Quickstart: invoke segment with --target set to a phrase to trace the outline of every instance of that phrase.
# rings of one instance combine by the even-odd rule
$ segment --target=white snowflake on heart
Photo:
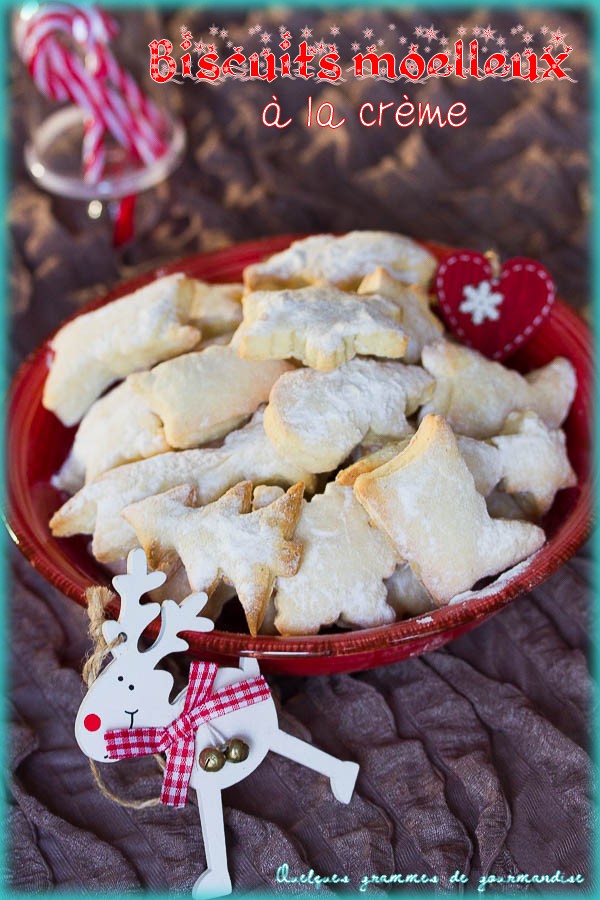
[[[491,281],[484,280],[477,285],[465,285],[462,292],[465,298],[459,307],[459,311],[470,315],[474,325],[480,325],[487,320],[496,321],[501,317],[497,307],[503,302],[504,297],[500,292],[492,290]]]

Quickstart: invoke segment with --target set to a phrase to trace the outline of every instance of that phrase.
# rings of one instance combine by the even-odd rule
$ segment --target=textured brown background
[[[190,146],[184,163],[170,180],[141,200],[137,239],[123,251],[113,252],[107,222],[86,223],[84,205],[56,200],[33,186],[23,169],[22,146],[36,101],[30,82],[16,66],[12,86],[12,192],[9,212],[11,251],[12,367],[74,308],[123,279],[167,260],[273,233],[379,227],[466,246],[537,257],[551,269],[565,298],[580,308],[587,302],[588,108],[586,77],[588,25],[582,15],[547,13],[379,14],[374,12],[203,14],[184,9],[161,15],[128,14],[120,18],[128,63],[146,75],[145,43],[153,37],[169,36],[177,45],[180,25],[205,38],[213,20],[247,31],[256,21],[275,35],[281,22],[296,34],[308,21],[315,36],[326,35],[332,21],[341,26],[345,46],[368,26],[382,34],[391,20],[407,33],[431,20],[447,35],[459,25],[491,25],[503,34],[519,21],[532,32],[545,23],[561,27],[573,47],[576,84],[462,83],[447,78],[416,87],[351,80],[342,86],[320,88],[296,82],[169,86],[170,102],[186,120]],[[248,780],[224,793],[230,865],[236,891],[296,890],[273,883],[276,867],[287,861],[292,872],[349,873],[355,887],[365,873],[416,872],[448,878],[456,868],[469,874],[473,886],[481,874],[582,872],[589,890],[589,677],[587,661],[589,559],[583,552],[546,583],[470,635],[431,655],[353,677],[270,678],[285,729],[362,766],[356,794],[348,808],[335,803],[323,778],[272,754]],[[99,795],[71,732],[83,690],[79,673],[86,647],[84,613],[44,583],[16,551],[12,553],[12,618],[10,763],[13,776],[10,803],[12,884],[23,889],[189,889],[205,864],[196,808],[125,811]],[[384,128],[367,130],[356,124],[356,111],[363,101],[399,100],[404,91],[414,100],[468,103],[470,123],[458,130]],[[297,123],[280,133],[262,127],[259,114],[274,90],[288,116],[305,108],[307,95],[332,100],[348,122],[336,131],[310,130]],[[135,797],[157,795],[161,781],[150,760],[113,765],[107,775],[112,788]]]

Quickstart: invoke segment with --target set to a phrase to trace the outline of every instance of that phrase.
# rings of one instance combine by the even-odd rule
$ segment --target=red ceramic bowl
[[[252,637],[247,634],[216,630],[207,635],[188,634],[191,654],[224,663],[235,661],[240,654],[259,657],[264,670],[303,675],[353,671],[379,666],[433,650],[474,627],[549,576],[577,550],[589,532],[591,515],[591,449],[590,445],[592,372],[591,338],[585,323],[563,303],[557,300],[550,316],[528,344],[508,362],[522,372],[541,366],[559,354],[568,357],[577,369],[578,390],[565,427],[570,459],[578,477],[578,487],[560,492],[543,524],[549,539],[542,549],[511,577],[500,579],[470,600],[396,623],[376,628],[306,637]],[[8,424],[8,497],[7,526],[18,547],[47,580],[78,603],[84,604],[84,591],[92,584],[110,584],[110,573],[94,561],[87,550],[88,538],[55,539],[49,532],[48,521],[63,499],[48,481],[62,463],[71,444],[75,429],[68,429],[40,405],[50,350],[47,341],[23,363],[14,379],[10,394]],[[85,309],[97,307],[126,294],[161,275],[179,271],[207,281],[238,281],[245,266],[288,246],[292,238],[285,236],[235,246],[218,252],[189,258],[130,281]],[[442,247],[428,246],[440,259],[449,251]],[[148,637],[157,635],[158,622],[148,628]],[[110,612],[116,616],[118,609],[116,602]]]

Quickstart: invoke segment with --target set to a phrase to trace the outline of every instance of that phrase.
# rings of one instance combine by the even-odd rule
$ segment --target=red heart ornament
[[[535,260],[519,257],[505,261],[497,278],[490,260],[482,254],[466,250],[452,252],[440,265],[435,278],[436,291],[443,319],[451,331],[467,345],[496,360],[502,360],[521,347],[534,334],[550,311],[555,298],[555,286],[547,270]]]

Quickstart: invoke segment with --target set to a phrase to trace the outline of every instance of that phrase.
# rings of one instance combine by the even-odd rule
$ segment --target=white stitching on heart
[[[441,279],[449,267],[459,261],[464,262],[471,262],[478,266],[489,265],[487,260],[479,258],[472,258],[469,254],[461,253],[448,257],[438,270],[436,281],[436,288],[439,300],[442,304],[446,297],[445,291],[441,282]],[[445,312],[453,326],[455,331],[458,336],[466,340],[466,335],[452,311],[445,309]]]
[[[541,278],[548,292],[548,299],[540,312],[528,326],[522,332],[493,354],[492,358],[496,359],[503,355],[508,353],[523,341],[525,337],[530,335],[534,328],[538,326],[549,311],[555,299],[556,294],[554,284],[547,273],[531,263],[524,265],[518,262],[508,270],[503,271],[501,277],[492,282],[497,285],[512,272],[518,272],[524,270],[530,272],[534,272],[537,277]],[[481,267],[485,264],[489,265],[486,259],[475,258],[465,253],[461,253],[450,256],[440,265],[436,279],[436,288],[439,300],[442,305],[446,298],[446,294],[442,282],[442,277],[450,266],[459,261],[464,262],[470,262]],[[467,341],[465,333],[452,311],[444,308],[446,314],[453,326],[456,334]]]

